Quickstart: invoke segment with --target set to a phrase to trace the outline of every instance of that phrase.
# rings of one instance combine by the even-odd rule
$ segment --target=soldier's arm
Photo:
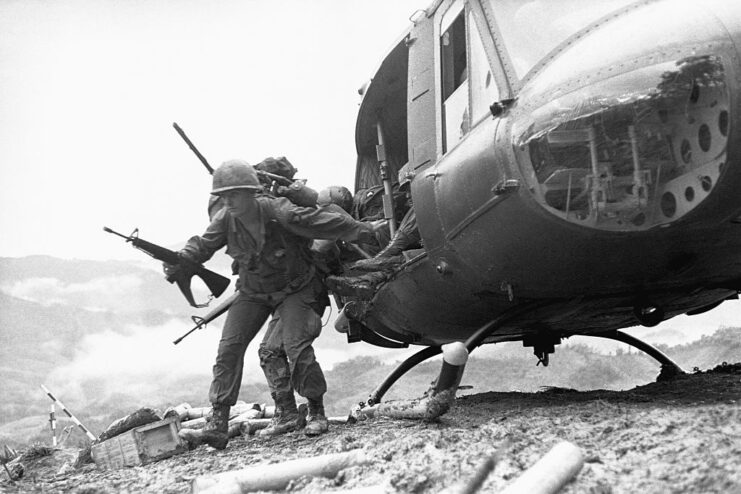
[[[202,263],[210,259],[214,253],[226,245],[227,241],[228,219],[225,209],[221,209],[214,216],[206,231],[201,236],[194,236],[189,239],[184,247],[180,252],[183,256],[199,263]]]
[[[372,225],[358,221],[345,212],[338,209],[301,207],[295,205],[285,198],[269,198],[270,204],[266,211],[285,228],[296,235],[314,239],[343,240],[352,242],[363,238],[373,237],[375,233]]]

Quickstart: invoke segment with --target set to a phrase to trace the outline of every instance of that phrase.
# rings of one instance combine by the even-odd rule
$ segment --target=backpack
[[[283,156],[276,157],[278,158],[269,157],[254,166],[255,169],[284,177],[288,179],[292,179],[298,170],[293,166],[287,158]]]

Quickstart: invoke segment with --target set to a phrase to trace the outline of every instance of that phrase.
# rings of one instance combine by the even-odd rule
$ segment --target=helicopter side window
[[[466,41],[466,29],[464,12],[462,10],[444,31],[440,37],[441,57],[441,72],[443,111],[443,153],[455,146],[468,131],[470,126],[469,119],[469,94],[467,81],[468,77],[468,65]]]

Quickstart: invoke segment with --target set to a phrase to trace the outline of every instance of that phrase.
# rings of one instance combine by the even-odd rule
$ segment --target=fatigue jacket
[[[360,235],[373,235],[370,227],[350,217],[323,209],[317,209],[297,206],[287,199],[260,194],[256,199],[260,219],[258,231],[249,231],[239,218],[233,216],[225,209],[220,210],[214,217],[203,235],[191,237],[182,251],[186,256],[202,263],[209,259],[219,249],[226,246],[226,253],[238,262],[241,290],[247,293],[266,294],[277,292],[293,293],[307,284],[313,275],[312,255],[310,251],[311,239],[321,239],[355,241]]]

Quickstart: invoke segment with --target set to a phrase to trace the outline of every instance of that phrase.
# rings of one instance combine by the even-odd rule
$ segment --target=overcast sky
[[[126,233],[139,226],[143,238],[168,245],[177,244],[206,228],[206,205],[211,178],[171,126],[177,122],[214,167],[230,158],[243,158],[254,164],[267,156],[286,155],[315,189],[336,183],[353,188],[355,159],[354,129],[359,100],[357,89],[371,77],[384,55],[410,24],[409,15],[430,2],[421,0],[1,0],[0,5],[0,257],[13,257],[35,254],[87,259],[136,258],[142,255],[101,230],[104,225]]]

